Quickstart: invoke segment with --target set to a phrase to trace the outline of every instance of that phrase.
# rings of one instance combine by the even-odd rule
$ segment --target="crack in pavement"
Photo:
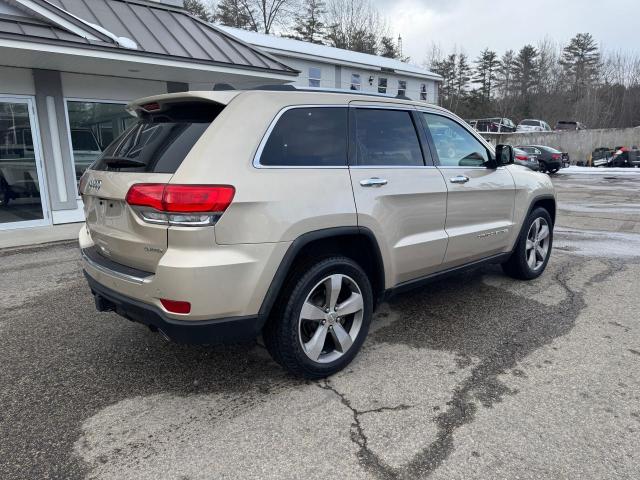
[[[399,468],[392,467],[384,462],[370,447],[368,439],[360,420],[361,415],[365,413],[354,408],[350,400],[327,381],[318,387],[334,392],[345,406],[351,410],[353,417],[351,439],[359,448],[357,456],[362,467],[379,479],[413,479],[429,477],[454,451],[454,434],[458,429],[474,420],[478,410],[477,401],[485,408],[492,408],[494,403],[502,401],[504,396],[518,394],[500,381],[499,376],[514,368],[532,352],[567,334],[573,328],[576,319],[586,305],[582,288],[573,288],[569,283],[577,263],[566,261],[559,265],[553,279],[566,293],[565,299],[552,308],[531,300],[537,306],[536,310],[523,308],[513,313],[519,316],[510,329],[497,332],[502,334],[497,343],[486,351],[476,352],[474,356],[480,357],[480,362],[473,367],[470,374],[454,389],[446,410],[433,419],[437,428],[436,438],[429,446],[416,454],[410,462]],[[595,281],[601,282],[621,269],[620,263],[603,260],[607,268],[590,279],[584,285],[588,285]],[[412,407],[405,405],[394,407],[384,407],[378,411],[407,409]],[[457,353],[464,358],[469,357],[469,353],[462,351]],[[500,290],[502,295],[513,295]],[[496,287],[490,287],[495,293]]]
[[[386,411],[398,411],[407,410],[414,407],[413,405],[400,404],[394,407],[382,407],[374,409],[359,411],[353,406],[348,398],[329,383],[329,380],[325,379],[322,383],[316,383],[319,388],[333,392],[340,400],[342,404],[350,410],[352,414],[353,420],[350,438],[353,443],[359,446],[358,457],[361,464],[369,465],[379,472],[384,472],[391,471],[391,467],[387,465],[370,449],[368,440],[360,420],[360,416],[372,413],[378,413]],[[394,478],[393,476],[381,477],[384,478]]]

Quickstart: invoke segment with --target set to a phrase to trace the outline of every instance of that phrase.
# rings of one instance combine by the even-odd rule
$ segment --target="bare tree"
[[[249,25],[251,30],[267,34],[272,33],[275,26],[279,25],[286,28],[293,15],[294,9],[297,4],[297,0],[239,0],[239,2],[244,9],[248,19]]]
[[[379,51],[381,40],[387,33],[387,28],[378,11],[369,0],[332,0],[328,3],[327,14],[327,42],[334,47],[375,54]]]

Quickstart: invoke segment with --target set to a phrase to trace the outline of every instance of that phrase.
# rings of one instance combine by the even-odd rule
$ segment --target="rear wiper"
[[[103,160],[107,166],[115,168],[126,168],[145,167],[146,163],[138,160],[122,157],[104,157]]]

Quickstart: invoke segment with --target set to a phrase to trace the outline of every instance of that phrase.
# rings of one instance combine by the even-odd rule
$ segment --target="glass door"
[[[36,127],[33,105],[31,98],[0,96],[0,230],[14,228],[47,225],[49,216],[46,207],[46,195],[43,175],[39,139]]]

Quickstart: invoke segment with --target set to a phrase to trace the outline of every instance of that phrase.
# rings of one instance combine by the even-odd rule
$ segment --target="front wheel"
[[[536,208],[527,218],[524,225],[517,243],[511,257],[502,266],[505,273],[514,278],[524,280],[530,280],[539,277],[545,270],[549,260],[552,248],[553,236],[553,226],[551,218],[547,210],[543,208]]]
[[[373,312],[373,298],[372,289],[367,275],[357,263],[346,257],[331,257],[320,260],[296,271],[285,285],[274,313],[265,326],[263,333],[265,344],[273,358],[291,373],[309,378],[322,378],[340,371],[352,361],[361,347],[367,335]]]

